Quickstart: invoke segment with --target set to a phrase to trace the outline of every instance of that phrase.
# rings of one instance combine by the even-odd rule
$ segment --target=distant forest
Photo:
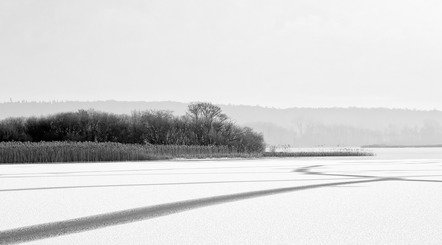
[[[263,134],[265,142],[272,145],[286,145],[306,147],[313,146],[357,146],[377,144],[396,145],[427,145],[442,144],[442,112],[437,110],[425,111],[402,109],[372,108],[292,108],[285,109],[269,108],[257,106],[227,105],[218,105],[236,124],[249,127],[255,131]],[[130,115],[132,111],[159,110],[166,110],[172,112],[174,116],[183,116],[187,114],[188,104],[176,102],[134,102],[112,101],[77,102],[73,101],[63,102],[24,102],[0,103],[0,118],[49,115],[62,112],[74,112],[82,109],[87,110],[92,109],[105,112]]]
[[[185,115],[180,116],[174,115],[169,111],[157,110],[133,111],[130,115],[124,114],[116,114],[91,110],[81,110],[74,112],[65,112],[52,115],[36,117],[22,117],[8,118],[0,121],[0,142],[16,141],[29,142],[52,141],[89,142],[112,142],[138,144],[167,145],[211,145],[228,146],[240,152],[262,152],[265,147],[263,136],[248,127],[241,127],[232,122],[227,115],[223,113],[220,107],[207,103],[193,103],[188,105],[188,109]]]

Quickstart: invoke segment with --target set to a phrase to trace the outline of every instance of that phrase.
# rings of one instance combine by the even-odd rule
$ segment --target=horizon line
[[[199,102],[206,102],[222,106],[236,106],[255,107],[259,107],[265,109],[289,110],[292,109],[379,109],[398,110],[415,111],[438,112],[442,112],[442,109],[423,109],[402,107],[372,106],[373,107],[359,106],[350,105],[348,106],[325,106],[321,107],[315,106],[301,106],[279,107],[263,105],[244,104],[220,103],[199,100],[195,101],[187,102],[182,101],[162,100],[151,101],[141,100],[118,100],[114,99],[100,100],[49,100],[45,101],[41,100],[19,100],[15,101],[11,99],[8,101],[0,101],[0,105],[3,104],[39,103],[42,104],[65,103],[85,103],[108,102],[138,103],[170,103],[187,104]]]

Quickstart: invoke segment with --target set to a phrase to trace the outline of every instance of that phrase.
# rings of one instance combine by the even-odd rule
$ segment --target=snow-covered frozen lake
[[[266,159],[262,160],[172,161],[72,164],[0,165],[0,244],[15,243],[26,240],[31,244],[442,244],[442,149],[371,149],[378,155],[374,157]]]

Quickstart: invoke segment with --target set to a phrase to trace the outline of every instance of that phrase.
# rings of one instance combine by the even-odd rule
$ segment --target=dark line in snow
[[[0,244],[10,244],[31,241],[90,230],[155,218],[204,207],[242,200],[297,191],[326,187],[347,185],[374,182],[393,180],[388,178],[376,179],[328,183],[312,185],[281,188],[248,192],[197,199],[157,205],[125,210],[97,215],[62,221],[42,224],[25,227],[4,231],[0,231]]]

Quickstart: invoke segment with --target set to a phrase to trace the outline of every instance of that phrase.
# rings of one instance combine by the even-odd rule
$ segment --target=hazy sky
[[[368,1],[350,0],[224,0],[220,1],[152,0],[144,1],[78,0],[74,1],[58,0],[0,0],[0,101],[19,100],[141,100],[146,101],[167,100],[188,102],[193,101],[287,107],[313,106],[318,107],[343,106],[419,108],[424,109],[442,109],[442,4],[440,0],[372,0]]]

